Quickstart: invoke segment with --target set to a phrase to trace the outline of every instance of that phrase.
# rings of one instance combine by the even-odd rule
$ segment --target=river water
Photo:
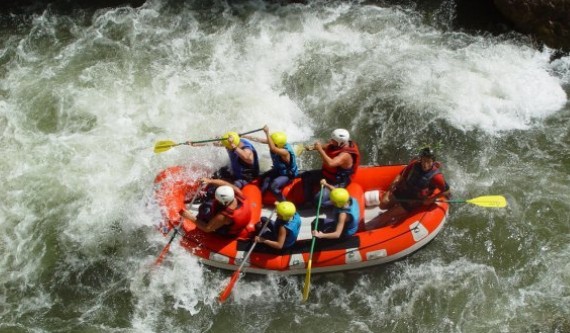
[[[551,61],[552,49],[537,50],[529,39],[512,33],[494,35],[452,30],[453,3],[445,0],[428,14],[407,4],[373,6],[365,3],[328,1],[283,5],[254,1],[226,2],[150,0],[139,8],[51,9],[35,14],[3,14],[0,35],[0,170],[2,177],[0,196],[0,332],[564,332],[570,332],[570,216],[570,123],[570,57]],[[309,302],[301,303],[303,277],[245,276],[234,289],[233,297],[222,306],[214,299],[228,281],[231,273],[203,266],[175,242],[164,263],[153,269],[151,265],[168,240],[155,230],[161,216],[152,199],[152,179],[162,169],[177,164],[223,165],[227,158],[220,149],[179,147],[154,155],[151,149],[157,140],[211,139],[229,130],[243,132],[264,126],[286,131],[291,142],[326,140],[332,128],[346,127],[361,146],[364,164],[406,163],[424,143],[435,146],[456,199],[495,194],[506,195],[510,205],[504,210],[468,205],[453,205],[446,228],[426,247],[399,262],[359,271],[313,276]],[[300,160],[304,169],[318,166],[314,155],[307,153]],[[263,166],[268,168],[267,151],[262,145]]]

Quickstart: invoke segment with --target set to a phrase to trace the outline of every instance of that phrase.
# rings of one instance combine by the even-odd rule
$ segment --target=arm
[[[414,166],[414,162],[413,162],[404,167],[404,168],[394,179],[391,184],[389,188],[389,192],[392,192],[396,190],[399,186],[408,176],[411,170]]]
[[[316,145],[316,143],[315,143],[311,145],[304,145],[304,149],[307,151],[312,151],[317,150]],[[326,150],[329,145],[328,143],[324,145],[321,145],[322,148]]]
[[[249,164],[253,164],[254,162],[254,156],[253,152],[249,149],[243,149],[239,147],[237,147],[236,146],[235,151],[239,157],[241,159],[245,162]]]
[[[351,155],[345,152],[341,153],[334,158],[329,157],[326,153],[322,146],[319,142],[315,142],[315,148],[320,154],[322,159],[325,164],[331,167],[340,167],[347,168],[351,167],[353,162]]]
[[[343,212],[339,214],[339,216],[336,227],[335,231],[330,233],[324,233],[320,231],[314,231],[313,229],[313,236],[324,239],[336,239],[340,238],[341,235],[344,228],[344,227],[346,221],[347,215],[348,214]]]
[[[443,197],[449,197],[451,191],[449,186],[445,180],[442,174],[437,174],[439,175],[434,176],[432,180],[432,184],[434,184],[435,188],[440,190],[438,192],[429,196],[423,203],[426,205],[428,205],[435,202],[438,198]]]
[[[206,223],[200,220],[186,209],[181,212],[181,216],[193,222],[199,230],[209,233],[215,231],[224,225],[228,223],[228,218],[223,215],[224,214],[219,213],[214,216],[208,223]]]
[[[265,133],[266,137],[266,142],[269,146],[270,151],[273,153],[278,155],[282,160],[288,164],[290,163],[291,158],[289,153],[286,148],[281,148],[277,147],[273,141],[273,140],[269,134],[269,130],[266,124],[263,129]]]
[[[262,138],[255,137],[248,135],[244,135],[241,137],[248,139],[252,141],[266,144],[268,143],[266,139]]]
[[[268,139],[254,137],[249,135],[243,135],[242,137],[253,141],[256,142],[267,144],[268,144]],[[268,127],[266,124],[263,128],[264,133],[265,132],[267,138],[268,136]]]
[[[257,243],[258,242],[279,250],[283,248],[286,236],[286,232],[285,227],[281,226],[280,227],[278,232],[278,236],[276,241],[269,240],[262,237],[257,237],[257,235],[255,239]]]
[[[320,184],[327,188],[331,191],[335,189],[336,187],[331,185],[327,183],[326,179],[321,179]]]
[[[394,192],[399,185],[403,178],[401,174],[398,174],[391,183],[389,189],[390,192]]]
[[[272,149],[270,148],[271,151],[279,156],[285,163],[289,164],[291,161],[291,155],[290,155],[288,150],[284,148],[279,148],[275,146],[276,147]]]
[[[269,146],[270,151],[278,155],[285,163],[289,164],[291,160],[291,157],[288,150],[284,148],[280,148],[275,145],[271,137],[270,136],[268,131],[265,132],[266,136],[266,140]]]
[[[205,232],[213,232],[230,222],[230,219],[224,215],[220,213],[217,213],[207,224],[201,223],[197,224],[198,228]],[[197,220],[200,222],[202,221]]]
[[[253,152],[249,149],[243,149],[232,140],[231,141],[231,136],[228,140],[232,149],[234,150],[240,159],[249,164],[253,164],[254,162],[254,156]]]

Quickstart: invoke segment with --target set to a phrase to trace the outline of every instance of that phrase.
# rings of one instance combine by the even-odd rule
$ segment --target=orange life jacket
[[[251,205],[249,199],[241,197],[236,194],[236,199],[238,202],[238,206],[234,209],[228,208],[230,207],[226,207],[220,212],[225,216],[232,220],[232,223],[221,228],[220,233],[230,236],[235,236],[239,235],[243,228],[245,228],[249,223],[251,219]]]
[[[344,183],[347,185],[354,174],[358,168],[360,164],[360,153],[357,145],[354,141],[349,141],[347,145],[339,146],[328,145],[325,150],[325,152],[329,157],[334,159],[335,157],[344,152],[348,153],[352,155],[353,163],[351,168],[332,167],[328,166],[324,163],[322,165],[322,172],[327,181],[333,185]]]

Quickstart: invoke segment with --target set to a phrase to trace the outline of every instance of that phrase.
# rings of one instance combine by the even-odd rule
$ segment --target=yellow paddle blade
[[[154,148],[154,153],[160,153],[168,150],[177,145],[175,142],[168,140],[165,140],[156,142]]]
[[[297,157],[302,155],[303,154],[305,150],[305,146],[302,144],[297,144],[293,146],[293,148],[294,152]]]
[[[304,284],[303,295],[303,299],[302,297],[303,302],[307,301],[309,293],[310,287],[311,273],[312,259],[309,259],[307,269],[307,271]]]
[[[492,195],[488,196],[482,196],[472,199],[466,200],[467,203],[475,204],[476,205],[483,207],[499,208],[503,208],[507,206],[507,202],[505,197],[500,195]]]

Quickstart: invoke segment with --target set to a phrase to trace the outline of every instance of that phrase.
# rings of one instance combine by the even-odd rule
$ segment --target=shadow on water
[[[492,0],[473,1],[467,0],[431,0],[427,1],[401,0],[371,0],[366,4],[384,6],[399,5],[403,7],[410,7],[425,13],[427,19],[434,22],[440,21],[451,23],[450,27],[457,29],[465,29],[471,31],[481,30],[497,34],[512,30],[512,26],[504,18],[495,7]],[[63,12],[79,9],[96,9],[122,6],[141,7],[147,0],[94,0],[84,1],[62,0],[45,1],[33,0],[16,0],[0,2],[0,11],[9,11],[13,13],[40,13],[47,8]],[[307,3],[311,1],[277,0],[269,0],[265,3],[286,5],[292,3]],[[184,1],[169,1],[174,3]]]
[[[24,14],[40,13],[49,7],[54,10],[63,12],[81,9],[96,9],[121,6],[129,5],[133,7],[138,7],[145,3],[145,0],[97,0],[83,1],[61,0],[48,1],[28,0],[16,0],[14,1],[4,1],[0,3],[0,11],[4,12],[8,11],[15,14]]]

